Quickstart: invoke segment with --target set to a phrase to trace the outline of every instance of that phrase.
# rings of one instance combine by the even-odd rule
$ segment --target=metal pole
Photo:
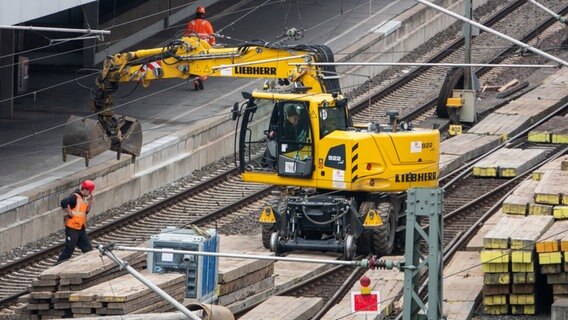
[[[547,53],[533,47],[497,31],[476,22],[461,16],[451,11],[436,5],[424,0],[415,0],[418,2],[442,12],[451,16],[455,18],[471,24],[483,30],[491,33],[520,46],[521,47],[554,61],[568,67],[568,62]]]
[[[439,188],[412,188],[408,190],[406,215],[407,219],[406,226],[405,258],[402,270],[404,270],[403,307],[402,319],[407,320],[417,320],[426,318],[430,320],[439,320],[443,318],[442,301],[442,277],[443,263],[442,259],[443,221],[442,215],[443,207],[443,191]],[[422,299],[419,294],[419,280],[422,270],[428,267],[428,300]],[[430,227],[427,235],[420,225],[420,219],[429,219]],[[428,243],[428,255],[424,257],[420,249],[421,241]]]
[[[559,68],[559,65],[541,65],[519,64],[485,64],[477,63],[473,64],[453,63],[412,63],[390,62],[319,62],[309,63],[287,63],[290,65],[307,66],[305,65],[328,66],[332,65],[335,66],[414,66],[447,67],[462,67],[466,66],[473,67],[500,67],[535,68]]]
[[[472,72],[471,67],[466,64],[471,64],[471,46],[472,26],[468,23],[464,23],[463,30],[465,42],[464,46],[465,56],[464,63],[465,61],[466,66],[464,66],[464,89],[468,90],[472,90]],[[472,0],[465,0],[465,18],[472,20]]]
[[[85,29],[63,28],[44,27],[22,26],[0,25],[0,29],[22,30],[39,31],[62,32],[80,33],[95,34],[109,34],[112,32],[109,30],[99,30]]]
[[[561,22],[566,24],[567,22],[567,18],[560,15],[553,11],[541,4],[534,0],[528,0],[540,8],[553,16]]]
[[[124,261],[110,253],[108,248],[102,245],[98,245],[98,250],[109,258],[123,268],[133,276],[143,283],[149,288],[160,296],[166,300],[182,313],[191,319],[196,320],[201,320],[201,318],[197,316],[190,311],[184,306],[165,292],[160,288],[144,278],[142,275]]]
[[[365,259],[357,261],[330,260],[320,259],[298,258],[287,257],[267,256],[257,255],[235,254],[228,253],[206,252],[182,250],[176,250],[164,248],[164,249],[143,248],[123,246],[115,246],[114,250],[132,251],[147,252],[170,253],[187,254],[201,256],[210,256],[243,259],[268,260],[295,262],[310,263],[323,264],[342,265],[355,266],[365,268],[369,268],[369,260]]]

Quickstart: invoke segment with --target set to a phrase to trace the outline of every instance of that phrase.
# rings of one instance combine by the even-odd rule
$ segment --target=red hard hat
[[[205,7],[203,6],[198,6],[196,9],[196,13],[206,14],[205,13]]]
[[[93,192],[95,188],[95,183],[91,180],[86,180],[81,184],[81,188],[84,189],[91,190],[89,191]]]

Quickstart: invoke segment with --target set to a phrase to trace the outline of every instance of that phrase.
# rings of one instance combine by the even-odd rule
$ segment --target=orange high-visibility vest
[[[213,28],[209,21],[202,19],[196,18],[198,19],[191,20],[187,25],[187,27],[184,33],[184,36],[189,36],[193,33],[197,33],[200,38],[208,41],[210,45],[215,45],[215,38],[213,34],[214,33]]]
[[[81,230],[84,225],[86,225],[86,218],[88,203],[84,201],[82,196],[78,194],[75,194],[77,202],[75,208],[71,209],[73,216],[72,218],[67,217],[65,222],[65,226],[77,230]]]

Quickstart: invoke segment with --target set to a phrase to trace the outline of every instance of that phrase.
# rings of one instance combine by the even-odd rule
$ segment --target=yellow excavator
[[[163,47],[116,54],[107,58],[97,79],[93,107],[98,120],[86,119],[72,116],[66,125],[63,142],[64,161],[67,154],[78,155],[89,159],[109,149],[134,156],[140,155],[142,137],[141,126],[135,118],[113,114],[111,98],[119,83],[140,81],[145,86],[157,79],[206,77],[230,77],[267,79],[263,89],[243,94],[244,102],[233,107],[233,118],[239,122],[235,136],[236,162],[244,181],[281,186],[279,200],[263,209],[259,218],[264,246],[279,254],[295,250],[330,251],[342,253],[347,260],[359,253],[390,254],[394,247],[396,231],[405,208],[405,191],[412,187],[434,187],[438,185],[439,131],[413,128],[412,124],[399,121],[396,113],[389,113],[390,120],[388,124],[371,123],[357,126],[352,123],[346,98],[342,96],[338,76],[333,66],[322,67],[310,63],[333,62],[333,54],[328,47],[320,45],[285,45],[253,42],[232,47],[213,47],[195,35],[176,40]]]

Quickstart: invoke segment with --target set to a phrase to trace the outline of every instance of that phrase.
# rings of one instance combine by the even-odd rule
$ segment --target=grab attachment
[[[134,162],[136,156],[140,155],[142,143],[142,134],[140,122],[137,119],[125,116],[114,115],[111,117],[100,117],[99,120],[84,118],[72,115],[68,120],[64,128],[62,153],[64,163],[67,159],[67,155],[73,155],[85,158],[85,165],[89,167],[89,160],[102,153],[110,149],[117,152],[117,160],[119,160],[122,153],[133,155],[132,160]]]

